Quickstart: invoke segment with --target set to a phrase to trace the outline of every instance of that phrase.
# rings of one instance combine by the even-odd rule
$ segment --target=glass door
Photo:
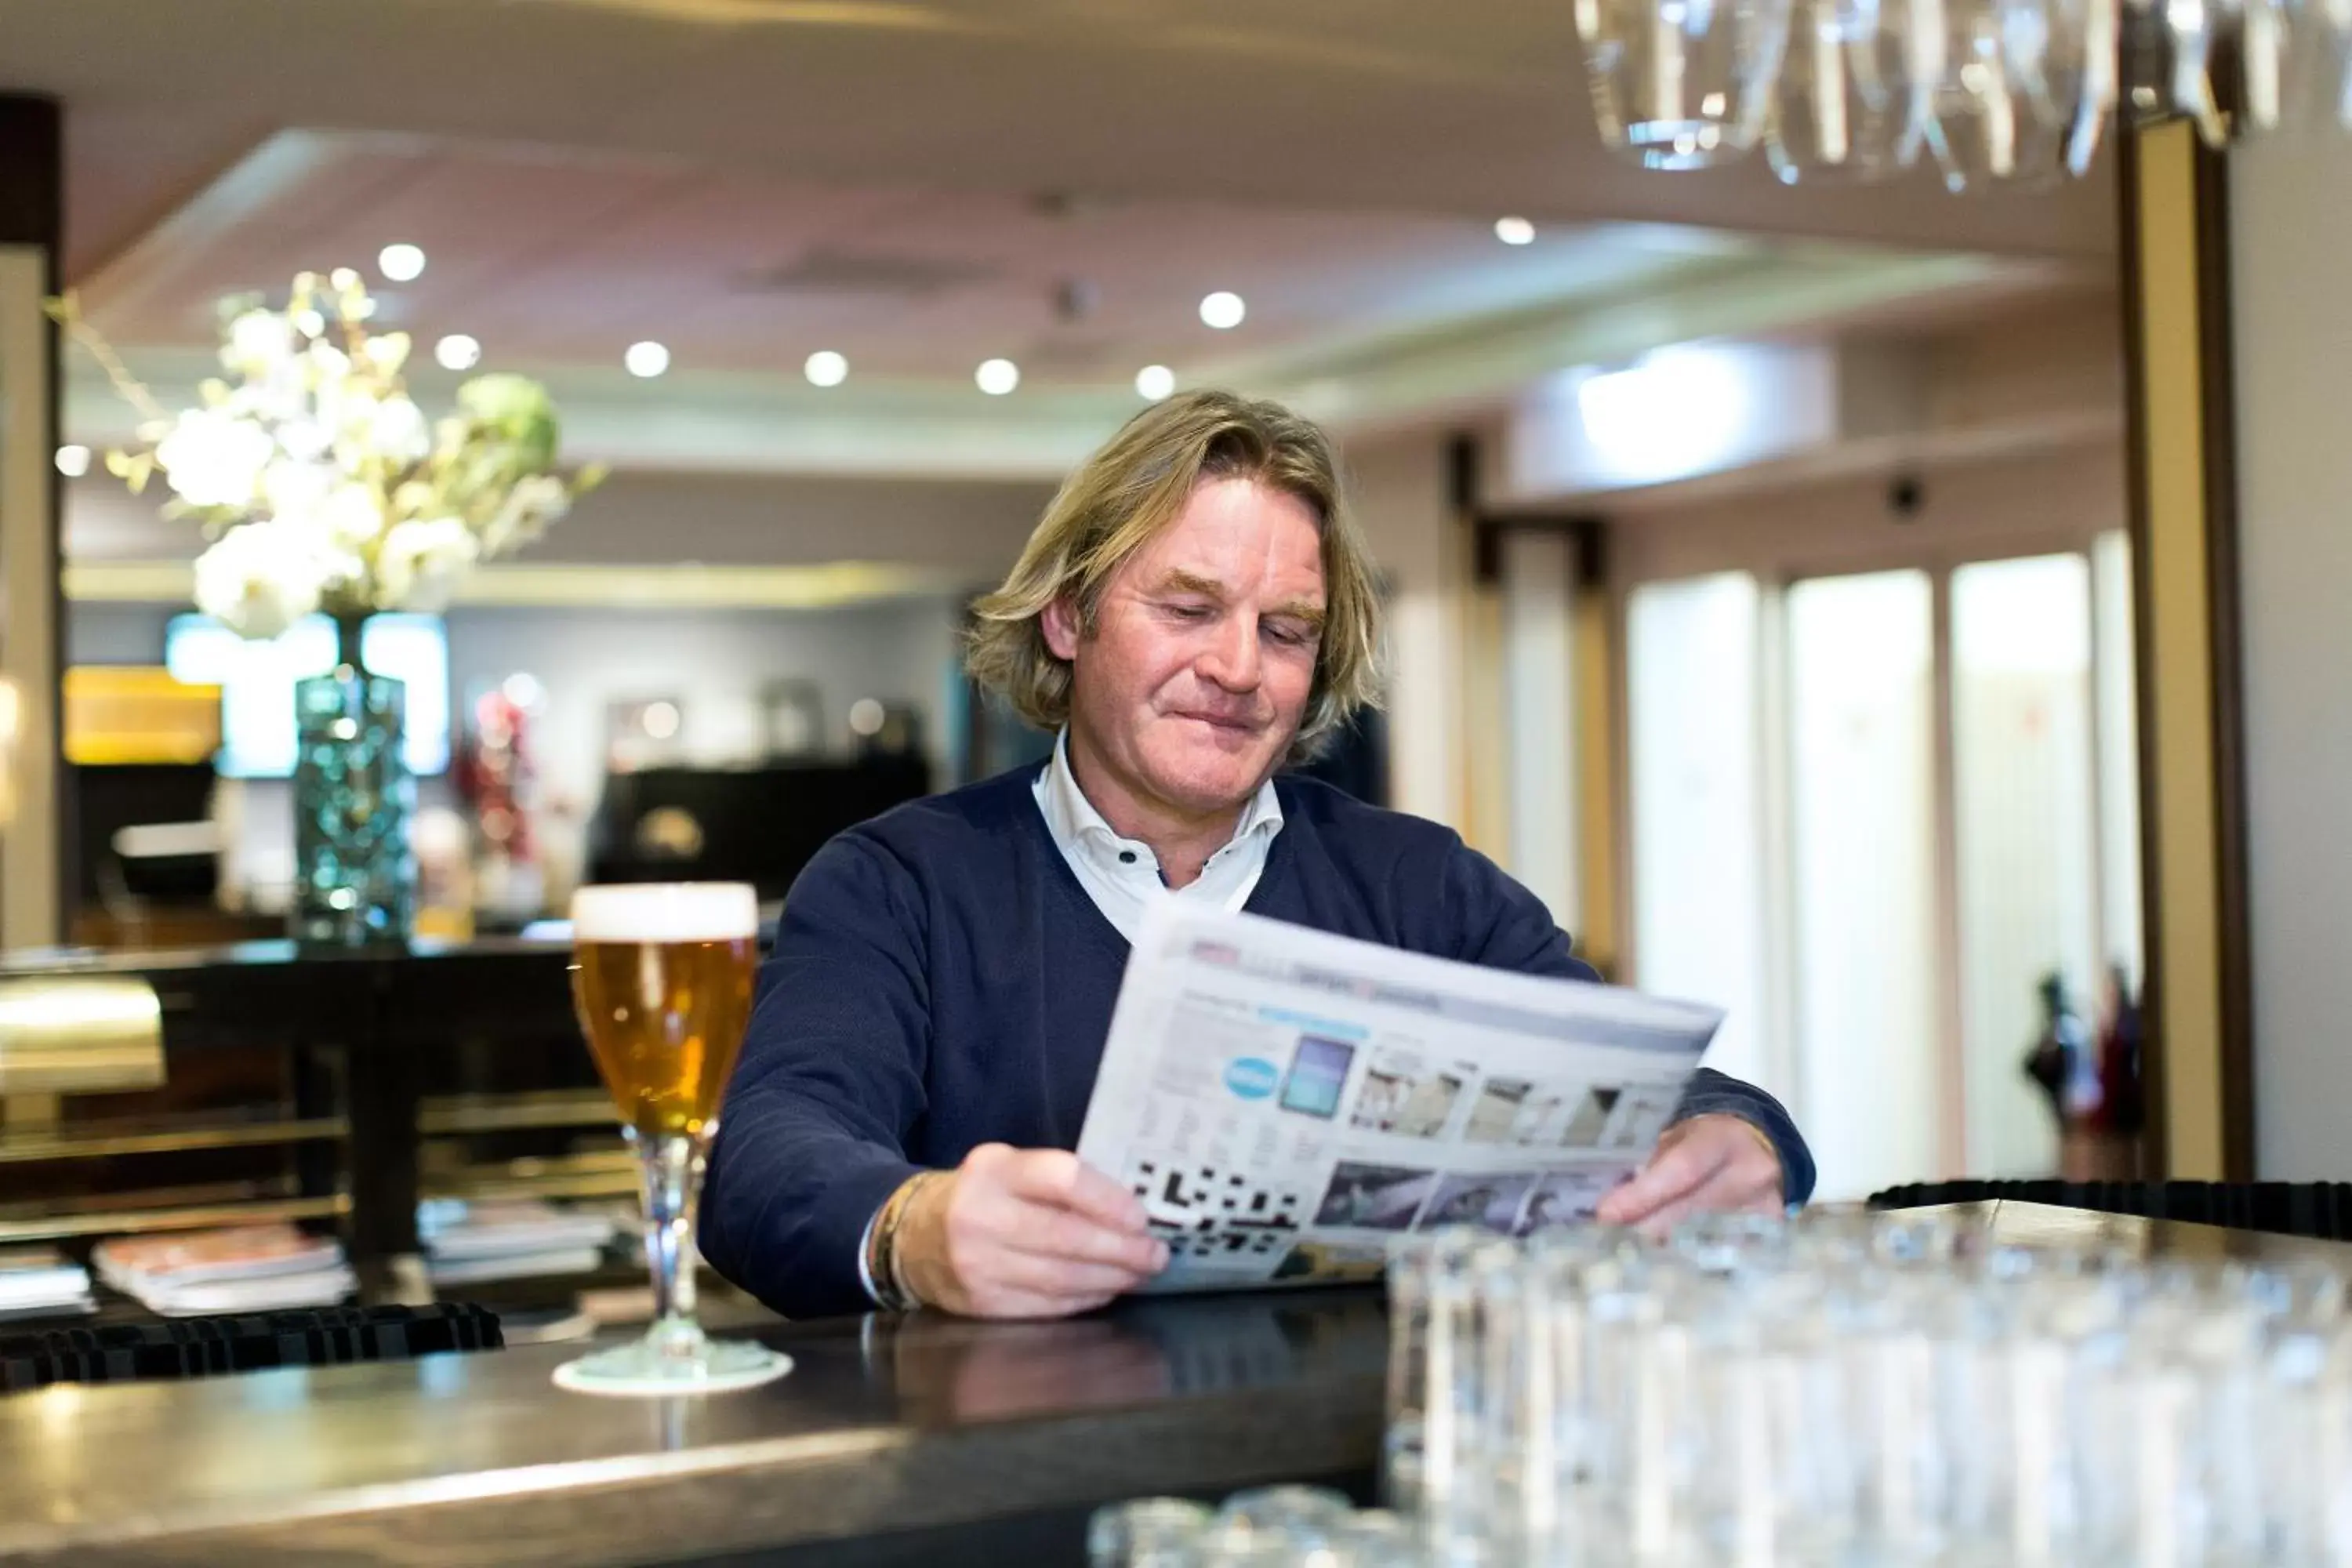
[[[1794,1045],[1806,1129],[1820,1168],[1819,1196],[1849,1199],[1933,1172],[1937,1163],[1939,981],[1936,940],[1934,604],[1928,574],[1909,570],[1799,581],[1787,590],[1788,761],[1790,810],[1790,906],[1794,912]]]
[[[2098,957],[2096,805],[2094,752],[2092,594],[2089,561],[2078,553],[1965,564],[1953,572],[1950,589],[1958,956],[1967,1165],[1969,1174],[1998,1178],[2047,1175],[2059,1168],[2059,1127],[2047,1096],[2023,1071],[2023,1060],[2043,1028],[2042,985],[2053,976],[2085,1026],[2095,1016]]]
[[[1765,1088],[1791,1104],[1798,1097],[1770,1029],[1762,769],[1759,752],[1759,586],[1748,573],[1643,584],[1631,595],[1627,605],[1628,736],[1632,810],[1633,942],[1643,986],[1656,993],[1722,1007],[1727,1016],[1706,1058],[1710,1065]]]

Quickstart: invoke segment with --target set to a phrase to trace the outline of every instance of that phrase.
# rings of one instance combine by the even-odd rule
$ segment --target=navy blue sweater
[[[982,1142],[1073,1149],[1080,1133],[1129,949],[1068,868],[1033,796],[1034,767],[901,806],[835,837],[809,863],[792,889],[725,1105],[700,1211],[698,1244],[713,1267],[779,1311],[802,1318],[866,1307],[856,1258],[867,1223],[894,1188],[919,1168],[950,1168]],[[1283,818],[1248,911],[1416,952],[1534,973],[1592,979],[1540,901],[1442,826],[1365,805],[1314,780],[1277,779]],[[1704,1069],[1685,1095],[1679,1115],[1731,1110],[1761,1128],[1780,1151],[1791,1203],[1810,1195],[1813,1162],[1786,1111],[1763,1091]]]

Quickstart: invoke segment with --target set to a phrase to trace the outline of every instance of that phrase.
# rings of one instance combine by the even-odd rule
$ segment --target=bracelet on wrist
[[[878,1303],[885,1310],[910,1311],[921,1305],[920,1300],[906,1282],[898,1244],[903,1221],[915,1196],[933,1173],[920,1173],[909,1178],[892,1193],[877,1219],[867,1268]]]

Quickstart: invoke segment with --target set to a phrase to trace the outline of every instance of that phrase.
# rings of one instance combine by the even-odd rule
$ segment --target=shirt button
[[[1124,864],[1134,864],[1137,858],[1135,852],[1130,850],[1121,850],[1118,858]]]

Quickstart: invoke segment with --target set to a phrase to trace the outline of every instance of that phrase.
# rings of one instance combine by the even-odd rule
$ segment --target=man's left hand
[[[1784,1208],[1783,1174],[1777,1152],[1760,1131],[1738,1116],[1717,1113],[1698,1115],[1672,1126],[1664,1133],[1650,1162],[1633,1179],[1606,1195],[1598,1206],[1595,1217],[1604,1224],[1642,1226],[1663,1232],[1689,1214],[1705,1211],[1739,1211],[1779,1215]]]

